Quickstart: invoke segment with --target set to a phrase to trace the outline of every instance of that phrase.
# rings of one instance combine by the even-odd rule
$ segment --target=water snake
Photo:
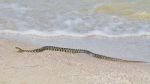
[[[110,57],[98,54],[96,54],[88,50],[80,49],[65,48],[61,47],[49,46],[45,46],[40,48],[29,50],[25,50],[18,47],[15,48],[19,50],[17,52],[21,53],[24,52],[36,52],[34,53],[42,52],[46,50],[55,51],[65,52],[70,53],[84,53],[92,56],[100,59],[108,60],[113,61],[128,62],[132,62],[141,63],[142,62],[143,64],[143,61],[137,61],[125,60],[117,58]]]

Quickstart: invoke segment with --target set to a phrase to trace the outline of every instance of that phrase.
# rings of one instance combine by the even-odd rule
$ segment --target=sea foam
[[[150,35],[150,23],[149,19],[143,20],[144,19],[139,20],[129,17],[125,17],[121,15],[122,11],[126,14],[126,10],[128,13],[128,8],[132,7],[132,12],[135,12],[131,15],[134,17],[142,17],[146,18],[150,16],[148,11],[145,10],[136,11],[136,1],[133,8],[131,4],[135,2],[133,1],[132,3],[128,2],[117,3],[109,2],[109,4],[105,2],[98,3],[93,1],[93,4],[89,3],[92,1],[88,1],[84,4],[88,4],[89,6],[82,5],[80,6],[73,5],[73,7],[70,3],[67,8],[63,8],[65,6],[66,7],[66,2],[62,2],[61,5],[65,5],[59,8],[59,3],[54,1],[57,4],[47,3],[49,2],[39,0],[38,4],[34,7],[32,1],[27,1],[10,3],[0,3],[0,21],[2,21],[0,27],[0,34],[16,34],[34,36],[50,37],[53,36],[63,36],[84,37],[92,36],[113,37],[124,37],[137,36]],[[114,9],[109,9],[107,10],[108,12],[98,12],[107,8],[110,7]],[[70,1],[72,3],[77,2],[79,1]],[[114,13],[110,11],[114,11],[115,9],[115,13]],[[143,10],[146,7],[144,6],[143,6]],[[122,8],[118,8],[119,5]],[[96,12],[92,10],[97,10],[97,12]],[[86,12],[82,10],[87,10]],[[12,29],[12,24],[14,25]],[[58,9],[59,10],[54,10],[54,9]],[[70,9],[71,6],[72,8]]]
[[[150,35],[150,32],[140,32],[136,34],[128,34],[114,35],[106,34],[100,31],[91,31],[87,33],[84,33],[80,34],[82,33],[78,33],[70,32],[70,33],[66,31],[59,31],[47,32],[43,32],[35,30],[24,31],[20,32],[22,31],[8,30],[2,30],[1,29],[0,34],[6,35],[4,34],[21,35],[33,36],[46,37],[51,37],[60,36],[64,36],[79,37],[97,37],[95,36],[104,37],[127,37],[142,36],[146,36]]]

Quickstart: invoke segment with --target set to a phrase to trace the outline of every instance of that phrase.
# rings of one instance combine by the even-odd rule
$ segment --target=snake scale
[[[133,62],[140,63],[143,61],[135,61],[125,60],[117,58],[114,58],[102,55],[96,54],[88,50],[80,49],[79,49],[66,48],[51,46],[45,46],[43,47],[31,50],[24,50],[18,47],[15,48],[19,50],[17,52],[21,53],[24,52],[33,52],[37,53],[38,52],[42,52],[46,50],[55,51],[65,52],[72,53],[84,53],[92,56],[100,59],[106,59],[104,60],[114,61],[127,62]]]

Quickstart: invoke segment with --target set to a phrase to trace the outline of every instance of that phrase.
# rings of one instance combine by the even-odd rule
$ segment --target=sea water
[[[150,31],[150,0],[93,0],[0,0],[0,39],[9,39],[17,41],[28,42],[43,46],[46,45],[52,45],[64,47],[76,48],[80,48],[87,49],[99,54],[102,54],[114,57],[129,59],[142,60],[150,62],[150,37],[149,39]]]

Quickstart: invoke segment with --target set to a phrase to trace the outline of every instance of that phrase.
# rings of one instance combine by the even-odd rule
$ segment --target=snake
[[[35,49],[27,50],[23,49],[19,47],[15,47],[18,51],[17,50],[18,53],[29,52],[37,53],[42,52],[46,50],[54,51],[58,51],[63,52],[76,54],[74,53],[84,53],[92,56],[96,58],[101,59],[112,61],[128,62],[141,63],[146,63],[142,61],[135,61],[129,60],[125,60],[117,58],[115,58],[107,56],[94,53],[88,50],[82,49],[78,49],[66,48],[62,47],[50,46],[43,46],[43,47]]]

